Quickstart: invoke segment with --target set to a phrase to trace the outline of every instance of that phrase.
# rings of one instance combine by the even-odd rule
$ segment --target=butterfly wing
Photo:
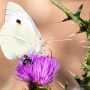
[[[32,19],[25,11],[22,7],[15,3],[11,2],[9,2],[7,6],[6,13],[5,22],[8,21],[9,22],[13,22],[14,23],[15,21],[15,24],[17,19],[20,20],[21,20],[21,24],[24,26],[29,27],[31,29],[30,32],[31,30],[35,33],[36,33],[37,38],[39,35],[41,37],[40,33],[37,28]]]
[[[26,55],[32,53],[32,50],[34,50],[33,47],[35,48],[35,38],[36,40],[35,34],[34,36],[32,32],[28,33],[29,29],[25,27],[21,26],[23,25],[20,26],[14,25],[11,23],[12,24],[8,23],[4,25],[8,27],[7,29],[2,28],[2,30],[0,32],[0,42],[2,50],[5,56],[9,59],[14,59],[19,58],[26,54]],[[11,32],[9,31],[11,28],[12,31]],[[27,30],[27,33],[24,31]],[[23,37],[21,35],[22,33]],[[19,32],[17,31],[19,30]],[[18,35],[17,33],[18,32]],[[27,37],[28,36],[30,37]],[[32,39],[29,39],[30,38]]]
[[[10,2],[9,2],[7,6],[6,12],[5,23],[2,28],[0,32],[0,42],[1,48],[5,56],[9,59],[16,59],[22,57],[24,55],[32,54],[37,48],[35,48],[37,44],[38,41],[39,43],[41,36],[38,30],[30,16],[25,12],[23,8],[22,8],[18,5],[14,3]]]

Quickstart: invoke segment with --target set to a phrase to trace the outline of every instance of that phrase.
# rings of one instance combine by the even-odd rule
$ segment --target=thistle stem
[[[30,83],[30,85],[28,85],[29,90],[51,90],[51,88],[49,87],[42,87],[38,86],[33,83]]]
[[[51,0],[51,2],[57,6],[57,7],[63,11],[74,21],[80,25],[78,26],[82,26],[80,27],[85,26],[85,23],[81,20],[80,19],[80,18],[74,15],[69,9],[65,7],[57,0]]]

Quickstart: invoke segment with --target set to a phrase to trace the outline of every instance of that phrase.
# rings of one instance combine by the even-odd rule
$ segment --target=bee
[[[28,56],[24,55],[24,59],[25,58],[23,62],[23,65],[32,64],[32,58],[31,60]]]

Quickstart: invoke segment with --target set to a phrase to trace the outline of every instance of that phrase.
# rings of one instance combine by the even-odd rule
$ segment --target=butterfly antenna
[[[50,55],[52,59],[52,50],[50,48],[46,47],[50,52]]]
[[[59,40],[61,39],[55,39],[49,38],[49,39],[45,41],[45,45],[47,42],[58,42],[65,41],[69,41],[73,39],[69,39],[72,37],[76,35],[76,33],[74,33],[70,35],[65,39]]]
[[[51,54],[51,59],[52,57],[52,53],[51,49],[48,48],[48,50],[49,50]]]
[[[76,33],[74,33],[69,36],[66,38],[70,38],[76,35]],[[83,40],[81,40],[80,43],[84,43],[89,41]],[[79,37],[78,39],[80,39]]]
[[[57,39],[54,39],[46,41],[49,42],[58,42],[67,41],[71,41],[73,39],[63,39],[61,40]]]

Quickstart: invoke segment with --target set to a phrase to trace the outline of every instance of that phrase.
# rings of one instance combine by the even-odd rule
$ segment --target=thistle
[[[83,8],[83,4],[82,4],[74,15],[68,8],[64,7],[64,5],[63,5],[57,0],[52,0],[50,1],[54,4],[60,9],[67,15],[67,18],[62,21],[64,22],[65,21],[72,20],[78,24],[80,28],[80,30],[75,34],[79,33],[86,32],[87,38],[89,41],[90,39],[90,18],[87,22],[87,20],[83,20],[80,16],[82,8]]]
[[[86,59],[84,60],[87,62],[83,63],[82,62],[82,67],[85,72],[83,76],[83,78],[81,86],[82,88],[83,86],[84,90],[90,90],[90,51],[89,51]]]
[[[78,76],[77,76],[71,72],[69,70],[69,72],[77,82],[79,84],[80,88],[80,90],[90,90],[90,52],[89,50],[87,57],[88,58],[86,58],[84,63],[82,63],[82,69],[84,70],[84,74],[82,75],[83,77],[82,81]],[[68,90],[67,88],[66,90]],[[72,88],[71,90],[73,90]]]
[[[83,6],[82,4],[74,15],[69,9],[65,7],[57,0],[52,0],[50,1],[54,4],[65,13],[66,13],[67,17],[67,18],[62,21],[64,22],[65,21],[72,20],[78,24],[80,28],[80,29],[76,34],[84,32],[86,32],[87,39],[89,42],[90,38],[90,18],[87,22],[87,20],[83,20],[80,16],[81,11],[83,7]],[[82,75],[83,77],[82,81],[78,76],[77,76],[73,74],[70,72],[73,77],[77,82],[79,85],[81,89],[79,90],[90,90],[90,49],[89,47],[89,51],[87,56],[85,60],[85,63],[82,63],[82,68],[84,72],[84,75]],[[67,86],[65,84],[65,86],[64,90],[68,90]],[[75,90],[77,90],[76,88]]]
[[[51,90],[51,88],[49,86],[50,84],[53,80],[57,71],[58,67],[58,65],[56,60],[53,56],[52,58],[49,56],[41,56],[35,55],[31,55],[27,58],[29,59],[29,57],[31,61],[32,59],[32,62],[27,62],[29,63],[23,64],[23,63],[25,60],[24,56],[23,58],[19,60],[16,70],[16,75],[22,80],[28,84],[29,90]]]

